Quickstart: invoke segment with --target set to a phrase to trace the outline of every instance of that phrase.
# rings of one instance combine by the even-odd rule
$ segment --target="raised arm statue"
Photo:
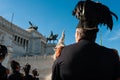
[[[53,56],[54,61],[56,58],[60,56],[61,52],[65,45],[64,43],[65,35],[65,31],[63,31],[61,37],[58,42],[55,48],[55,54]]]
[[[37,30],[38,28],[38,26],[33,25],[31,21],[29,21],[30,26],[29,29],[33,29]]]
[[[64,47],[65,46],[64,42],[65,36],[65,31],[63,31],[61,37],[58,42],[55,48],[60,47],[58,46],[63,46]]]

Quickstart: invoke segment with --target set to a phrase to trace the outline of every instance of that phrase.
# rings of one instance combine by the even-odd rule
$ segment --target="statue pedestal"
[[[49,55],[53,55],[55,53],[54,49],[56,45],[55,43],[49,43],[45,46],[47,46],[46,49],[47,47],[46,52],[46,54]]]

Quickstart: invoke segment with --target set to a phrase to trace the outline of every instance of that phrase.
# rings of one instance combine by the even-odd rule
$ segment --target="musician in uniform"
[[[98,30],[99,32],[98,25],[101,24],[105,24],[111,30],[112,30],[113,24],[112,16],[115,16],[117,20],[118,18],[115,13],[111,12],[108,7],[100,3],[92,1],[93,0],[88,0],[84,1],[79,1],[75,7],[74,12],[73,10],[73,15],[77,17],[76,18],[80,20],[77,26],[75,35],[76,43],[66,46],[61,50],[60,56],[56,58],[52,67],[52,80],[115,80],[120,79],[120,63],[119,56],[116,50],[115,49],[111,49],[104,46],[102,46],[96,43],[95,42],[97,34]]]

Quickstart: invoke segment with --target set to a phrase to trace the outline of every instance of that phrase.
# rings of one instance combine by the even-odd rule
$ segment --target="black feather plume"
[[[79,1],[75,7],[74,11],[73,12],[73,16],[77,16],[75,17],[80,20],[80,26],[82,27],[91,28],[96,27],[100,24],[107,25],[107,29],[108,27],[111,31],[113,27],[113,21],[112,16],[114,16],[118,21],[118,18],[116,14],[110,11],[110,9],[106,6],[100,3],[96,3],[96,2],[89,0],[85,0],[87,1]]]

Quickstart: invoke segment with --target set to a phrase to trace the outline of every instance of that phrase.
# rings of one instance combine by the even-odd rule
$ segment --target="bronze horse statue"
[[[52,30],[51,33],[49,37],[47,37],[47,42],[50,41],[50,43],[53,39],[53,43],[56,39],[57,41],[58,34],[53,34]]]

